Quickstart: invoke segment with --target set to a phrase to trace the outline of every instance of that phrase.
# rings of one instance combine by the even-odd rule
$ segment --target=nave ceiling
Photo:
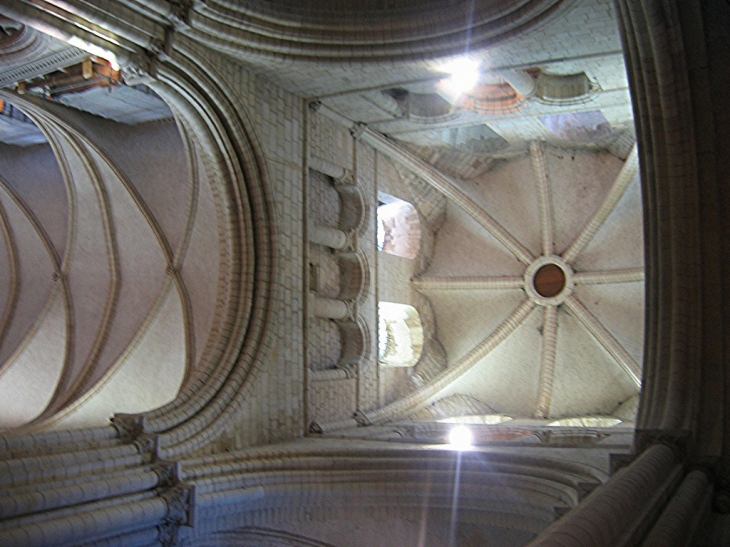
[[[369,132],[387,135],[396,152],[380,151],[384,173],[378,190],[408,200],[412,185],[432,182],[424,170],[435,169],[441,179],[442,215],[433,227],[419,210],[430,243],[415,260],[396,263],[381,252],[378,283],[412,303],[422,302],[432,345],[441,349],[441,369],[452,368],[451,381],[418,396],[423,378],[410,369],[382,371],[381,403],[409,396],[416,407],[459,395],[473,398],[495,413],[518,418],[552,418],[620,415],[633,420],[641,374],[643,318],[643,264],[640,201],[630,102],[619,40],[613,31],[600,27],[611,6],[550,6],[536,2],[523,9],[525,33],[519,41],[489,30],[493,16],[485,5],[484,31],[467,57],[480,67],[478,88],[455,98],[446,91],[447,70],[457,57],[444,37],[438,59],[416,60],[403,53],[387,71],[365,53],[359,66],[350,69],[334,59],[305,57],[290,71],[265,47],[256,55],[237,58],[235,44],[221,45],[233,73],[239,63],[305,99],[310,116],[346,126],[366,125]],[[77,139],[77,127],[84,127],[85,160],[96,167],[127,162],[132,173],[102,174],[95,184],[110,188],[125,187],[136,205],[110,194],[117,219],[97,213],[99,228],[87,227],[83,208],[57,169],[43,174],[68,210],[49,214],[44,203],[25,195],[21,176],[7,182],[6,209],[18,206],[37,220],[34,239],[5,255],[18,268],[20,252],[29,253],[23,261],[43,261],[42,241],[63,270],[78,270],[62,298],[49,289],[59,276],[46,275],[34,303],[6,328],[6,370],[24,371],[23,359],[54,369],[40,385],[27,381],[40,371],[4,373],[5,390],[31,389],[39,400],[7,423],[8,427],[54,415],[54,410],[39,411],[59,397],[68,405],[99,392],[128,365],[130,379],[139,376],[134,355],[152,351],[171,363],[161,376],[179,379],[130,405],[131,409],[156,406],[170,398],[201,356],[215,296],[209,288],[216,272],[197,272],[200,289],[189,289],[182,278],[171,293],[169,273],[196,269],[192,264],[217,262],[198,253],[187,268],[180,268],[189,240],[204,246],[206,228],[196,228],[211,198],[193,194],[206,186],[190,158],[194,144],[179,142],[172,112],[159,105],[149,88],[112,83],[77,93],[58,92],[58,82],[38,74],[26,79],[29,96],[4,95],[7,101],[41,126],[33,142],[44,141],[56,120],[69,120],[77,126],[60,128],[60,139]],[[535,294],[534,274],[546,263],[562,265],[567,278],[557,299]],[[53,142],[8,150],[6,164],[31,164],[61,149]],[[62,59],[84,52],[26,27],[22,30]],[[99,238],[93,269],[73,250],[87,232]],[[34,68],[34,58],[6,57],[6,77]],[[93,423],[112,411],[117,397],[108,395],[96,418],[60,420],[56,425]],[[7,282],[6,306],[25,310],[26,294]],[[173,164],[181,189],[175,202],[164,201]],[[132,163],[131,138],[148,158],[144,172]],[[9,117],[8,143],[32,125]],[[147,217],[147,236],[122,234],[145,223],[127,221],[140,213]],[[59,103],[113,119],[92,127],[89,115],[65,109]],[[108,393],[131,394],[142,385],[120,381],[124,388],[105,387]],[[195,321],[191,293],[201,300],[203,319]],[[416,170],[399,165],[398,153],[415,158]],[[53,337],[66,341],[66,357],[60,359]],[[154,157],[180,157],[170,164],[155,164]],[[141,313],[141,301],[153,303],[154,314]],[[191,16],[208,22],[210,7]],[[566,39],[555,41],[550,34],[560,28]],[[57,393],[65,383],[75,387],[64,396]],[[168,142],[169,151],[143,143]],[[404,282],[409,285],[392,291],[385,286]],[[138,256],[157,248],[158,258]],[[588,43],[580,37],[590,34],[601,37]],[[145,277],[133,282],[134,267]],[[70,320],[78,308],[89,312]],[[388,54],[406,45],[392,43]],[[378,26],[377,10],[368,24]],[[131,271],[120,277],[119,264]],[[88,346],[89,356],[74,355]],[[342,14],[359,22],[358,13]],[[410,40],[420,40],[416,26]],[[53,97],[49,105],[36,96]],[[407,6],[400,16],[412,17]],[[323,17],[315,9],[308,17]],[[179,295],[168,303],[166,294]]]
[[[724,530],[724,389],[722,273],[722,160],[715,157],[727,125],[711,126],[720,76],[706,70],[719,21],[702,21],[710,6],[653,0],[343,1],[133,0],[4,0],[0,10],[0,545],[92,544],[221,546],[464,545],[627,544]]]

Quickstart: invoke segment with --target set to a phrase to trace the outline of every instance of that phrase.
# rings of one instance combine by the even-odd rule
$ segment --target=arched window
[[[378,356],[380,364],[384,366],[397,367],[410,367],[415,365],[420,358],[423,345],[423,331],[419,315],[415,308],[409,305],[386,302],[379,302]]]
[[[420,223],[417,212],[414,206],[407,202],[382,193],[379,196],[380,204],[377,210],[377,240],[378,250],[387,253],[409,259],[413,259],[418,255],[420,244]]]

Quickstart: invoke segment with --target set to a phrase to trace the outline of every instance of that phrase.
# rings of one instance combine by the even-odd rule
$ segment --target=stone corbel
[[[169,60],[172,55],[176,32],[191,28],[191,18],[195,3],[191,0],[170,0],[170,12],[165,16],[171,25],[165,28],[164,40],[159,49],[156,53],[159,60]]]

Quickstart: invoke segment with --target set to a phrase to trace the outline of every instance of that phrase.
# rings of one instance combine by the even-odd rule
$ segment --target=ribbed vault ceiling
[[[562,149],[532,141],[529,155],[500,164],[480,178],[458,185],[473,205],[465,209],[452,199],[447,206],[446,221],[438,233],[433,257],[429,267],[412,281],[413,286],[429,298],[434,310],[439,338],[448,353],[448,367],[460,375],[435,398],[459,394],[472,396],[500,412],[522,417],[560,417],[610,414],[619,404],[637,394],[640,387],[643,334],[643,248],[638,169],[635,148],[624,162],[610,153]]]
[[[71,427],[104,424],[114,412],[137,412],[155,408],[173,399],[192,366],[201,355],[214,321],[218,266],[216,206],[204,173],[186,158],[186,147],[174,121],[126,126],[41,101],[6,94],[2,97],[24,111],[43,132],[49,143],[28,147],[0,145],[0,277],[0,429],[21,427]]]
[[[643,337],[643,243],[636,155],[616,152],[633,130],[619,41],[615,36],[591,54],[601,61],[589,64],[568,62],[572,44],[553,45],[557,60],[538,62],[508,39],[510,34],[579,21],[585,8],[574,2],[534,1],[478,6],[473,22],[482,47],[471,55],[482,62],[482,93],[508,88],[505,73],[490,73],[490,62],[505,65],[520,57],[521,77],[540,83],[540,73],[561,82],[582,74],[588,88],[557,103],[540,91],[515,93],[518,103],[484,111],[474,100],[447,105],[438,94],[437,62],[407,62],[419,42],[431,43],[428,20],[435,13],[424,7],[410,33],[376,46],[353,44],[361,60],[376,61],[383,56],[404,61],[401,67],[381,71],[371,83],[367,65],[339,80],[341,46],[359,41],[354,33],[333,33],[325,11],[306,3],[309,39],[292,30],[289,15],[262,2],[240,3],[221,1],[197,4],[188,15],[204,35],[227,31],[239,41],[221,48],[228,53],[253,50],[267,59],[290,41],[298,46],[290,53],[307,62],[315,53],[319,63],[270,77],[344,125],[365,120],[373,134],[388,134],[449,184],[438,188],[448,197],[446,220],[435,235],[434,256],[410,284],[430,301],[436,322],[435,335],[448,354],[444,382],[407,396],[422,403],[465,394],[504,414],[527,417],[557,417],[608,414],[639,391]],[[219,248],[232,243],[217,238],[218,208],[203,166],[195,163],[194,144],[171,123],[139,125],[135,130],[10,94],[5,96],[35,120],[50,144],[0,154],[0,217],[3,232],[0,241],[0,414],[3,427],[104,423],[109,414],[154,408],[170,400],[205,351],[209,334],[215,327]],[[339,10],[372,41],[385,17],[400,23],[413,19],[414,2],[396,7]],[[429,54],[434,58],[450,54],[462,34],[469,2],[455,2],[453,11],[436,1],[437,13],[448,14]],[[574,129],[594,137],[586,141],[555,133],[542,118],[558,112],[570,114]],[[606,123],[602,134],[580,116],[598,113]],[[246,59],[264,72],[274,70],[255,55]],[[246,16],[256,18],[259,27],[239,28]],[[261,41],[254,35],[275,31],[281,36]],[[86,99],[80,93],[69,98],[81,105]]]

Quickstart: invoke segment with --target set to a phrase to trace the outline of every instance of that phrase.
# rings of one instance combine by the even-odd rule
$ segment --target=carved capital
[[[151,468],[158,475],[158,489],[157,496],[165,502],[167,508],[167,512],[162,525],[158,526],[159,533],[158,540],[162,546],[169,546],[178,545],[179,526],[194,526],[195,522],[196,490],[194,485],[187,484],[180,482],[181,472],[180,462],[164,461],[160,460]]]
[[[164,51],[165,47],[165,39],[161,40],[157,39],[158,38],[154,38],[150,40],[150,44],[148,50],[146,50],[146,56],[148,57],[157,59],[162,52]]]
[[[346,317],[337,320],[343,322],[355,322],[357,315],[357,305],[355,301],[351,300],[343,301],[346,307]]]
[[[130,414],[116,413],[111,419],[111,421],[118,433],[118,438],[128,441],[134,441],[143,436],[145,432],[145,415],[141,414]]]
[[[367,128],[366,124],[362,122],[358,122],[350,128],[350,133],[354,140],[358,140],[362,135]]]
[[[335,185],[348,186],[356,186],[357,182],[356,178],[354,174],[351,170],[347,169],[343,169],[343,173],[340,177],[331,179]]]
[[[159,435],[141,435],[132,441],[140,454],[147,457],[151,461],[157,461],[159,458]]]
[[[159,460],[155,464],[151,469],[158,475],[158,486],[163,487],[171,487],[180,483],[180,479],[181,471],[180,462]]]
[[[195,485],[180,483],[172,487],[163,490],[158,494],[165,502],[167,506],[166,522],[179,526],[184,525],[193,526],[195,513]]]
[[[129,443],[134,444],[140,455],[146,456],[151,461],[157,461],[159,458],[159,435],[146,433],[145,426],[145,414],[115,414],[111,420],[118,433],[118,437],[123,441]]]
[[[356,241],[356,230],[345,230],[346,240],[346,245],[345,250],[349,252],[355,252],[357,248]]]

